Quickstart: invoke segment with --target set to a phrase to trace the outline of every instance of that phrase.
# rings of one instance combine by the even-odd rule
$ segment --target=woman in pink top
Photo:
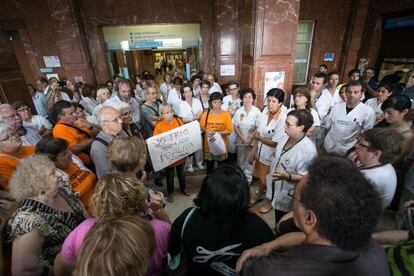
[[[135,216],[147,219],[153,229],[156,242],[156,248],[154,253],[150,259],[146,275],[163,275],[163,270],[167,255],[167,248],[169,240],[170,223],[167,215],[164,209],[160,208],[162,198],[157,198],[148,202],[148,194],[144,186],[133,174],[129,174],[117,172],[112,172],[101,178],[98,182],[95,190],[91,198],[90,206],[91,212],[94,218],[89,218],[84,221],[68,235],[62,247],[61,251],[56,258],[54,269],[55,275],[71,275],[76,266],[76,258],[80,251],[81,246],[88,232],[97,220],[109,217]],[[155,217],[148,215],[149,205]],[[165,218],[168,222],[156,218]]]

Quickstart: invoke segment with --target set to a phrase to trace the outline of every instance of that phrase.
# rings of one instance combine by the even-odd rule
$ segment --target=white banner
[[[198,150],[202,149],[201,132],[199,123],[196,121],[192,122],[171,130],[149,138],[146,141],[154,170],[158,171],[185,157],[186,157]]]

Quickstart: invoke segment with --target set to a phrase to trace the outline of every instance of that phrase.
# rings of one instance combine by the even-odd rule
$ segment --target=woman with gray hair
[[[12,275],[48,275],[49,271],[53,267],[54,259],[59,252],[62,244],[67,235],[86,218],[86,213],[77,195],[71,188],[69,184],[62,181],[61,175],[49,158],[41,154],[37,154],[22,161],[10,182],[10,195],[21,203],[8,221],[5,231],[5,241],[7,245],[12,247]]]

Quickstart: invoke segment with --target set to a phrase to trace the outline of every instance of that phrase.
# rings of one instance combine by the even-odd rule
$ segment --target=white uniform
[[[325,128],[329,130],[326,136],[324,143],[325,150],[329,153],[335,153],[341,156],[345,155],[349,149],[353,147],[357,141],[357,135],[373,127],[375,123],[375,114],[372,108],[362,103],[360,103],[347,114],[346,109],[346,103],[341,103],[334,106],[331,112],[325,121]]]
[[[52,129],[53,128],[51,124],[45,117],[38,115],[33,115],[30,123],[28,122],[23,121],[23,126],[26,127],[31,127],[35,128],[39,130],[43,128],[50,129]]]
[[[97,104],[96,100],[89,97],[85,97],[81,96],[81,99],[80,104],[83,106],[86,113],[86,115],[92,115],[93,113],[93,111],[97,105]]]
[[[324,118],[328,113],[330,109],[332,101],[332,96],[328,90],[327,89],[323,89],[319,97],[315,99],[315,105],[316,109],[318,112],[321,119],[323,120]]]
[[[286,134],[284,130],[287,109],[282,105],[282,109],[278,119],[276,120],[272,119],[268,125],[268,111],[267,107],[263,110],[259,118],[259,122],[257,131],[260,136],[267,138],[271,138],[275,142],[279,143],[282,138],[286,137]],[[262,164],[270,166],[271,163],[274,157],[275,152],[275,148],[270,147],[258,141],[257,154],[257,158]]]
[[[179,111],[178,115],[180,118],[193,119],[196,115],[198,113],[203,111],[202,106],[200,100],[193,98],[192,101],[192,106],[189,105],[187,101],[181,101],[179,104]]]
[[[238,127],[243,136],[249,139],[259,124],[259,121],[261,113],[257,107],[253,106],[249,113],[246,113],[245,107],[240,107],[235,113],[233,117],[233,122],[234,128]],[[244,145],[242,141],[236,137],[237,155],[237,161],[238,165],[244,172],[249,182],[251,181],[252,177],[252,166],[248,162],[248,156],[252,149],[252,145]]]
[[[331,108],[338,103],[342,103],[343,101],[341,97],[339,95],[339,90],[337,87],[335,90],[334,95],[333,95],[330,93],[328,88],[324,88],[322,91],[322,93],[326,93],[327,91],[331,97],[331,104],[330,106]]]
[[[168,96],[167,103],[171,105],[173,109],[174,113],[174,114],[178,115],[179,113],[179,106],[182,100],[181,97],[181,93],[179,92],[174,88],[169,91]]]
[[[283,170],[291,174],[306,175],[308,167],[313,159],[317,156],[317,152],[314,143],[306,136],[288,150],[284,151],[283,149],[289,138],[286,135],[278,144],[276,148],[275,158],[272,161],[269,175],[267,175],[266,180],[267,191],[266,192],[266,198],[269,199],[272,203],[273,208],[284,212],[288,212],[292,210],[293,200],[292,198],[288,196],[288,192],[295,188],[295,183],[290,181],[284,180],[272,181],[272,176],[277,169]]]
[[[217,82],[214,82],[210,89],[209,90],[209,94],[211,94],[215,92],[218,92],[222,94],[223,91],[222,90],[220,86]]]
[[[187,101],[181,101],[179,104],[179,111],[178,115],[180,118],[193,119],[196,115],[197,113],[201,111],[202,113],[203,109],[200,100],[193,98],[192,101],[192,106],[189,105]],[[195,152],[194,157],[192,155],[187,158],[186,161],[187,166],[185,167],[192,167],[193,160],[195,157],[195,160],[199,167],[202,165],[203,161],[203,149],[202,149]]]
[[[365,104],[371,107],[374,111],[376,116],[383,115],[383,112],[381,108],[382,104],[382,102],[378,102],[377,98],[371,98],[366,101]]]
[[[315,127],[317,127],[321,125],[321,123],[319,115],[317,111],[313,108],[312,109],[311,107],[310,112],[313,118],[313,122],[314,121],[312,126]],[[288,113],[293,110],[294,110],[296,109],[292,108],[287,111],[287,113]]]
[[[229,112],[232,117],[236,111],[240,108],[241,104],[241,100],[238,98],[234,101],[231,95],[228,95],[223,98],[222,106],[221,106],[224,111],[228,111]],[[237,136],[234,130],[230,133],[230,134],[228,138],[229,152],[232,153],[236,153],[237,149],[236,148],[236,142]]]
[[[379,193],[382,204],[383,210],[389,206],[394,196],[396,190],[397,182],[397,178],[395,170],[391,164],[386,164],[381,166],[380,166],[369,169],[362,169],[361,171],[370,182],[370,183],[374,185],[375,190]]]
[[[26,134],[22,136],[20,136],[22,143],[23,146],[35,146],[41,139],[41,137],[39,133],[37,128],[33,126],[27,126],[29,127],[24,127],[26,130]]]

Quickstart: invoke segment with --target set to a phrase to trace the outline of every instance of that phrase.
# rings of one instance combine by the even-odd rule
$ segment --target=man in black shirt
[[[248,258],[268,255],[275,248],[282,249],[291,246],[286,252],[259,258],[251,262],[247,262],[243,267],[241,275],[353,275],[389,275],[389,271],[385,253],[379,244],[370,238],[381,213],[381,203],[377,193],[367,180],[355,166],[348,161],[337,157],[329,157],[325,156],[317,159],[309,168],[309,176],[298,184],[295,191],[289,194],[294,198],[294,206],[293,213],[295,224],[303,231],[283,237],[274,241],[244,252],[236,268],[241,269],[243,261]]]

